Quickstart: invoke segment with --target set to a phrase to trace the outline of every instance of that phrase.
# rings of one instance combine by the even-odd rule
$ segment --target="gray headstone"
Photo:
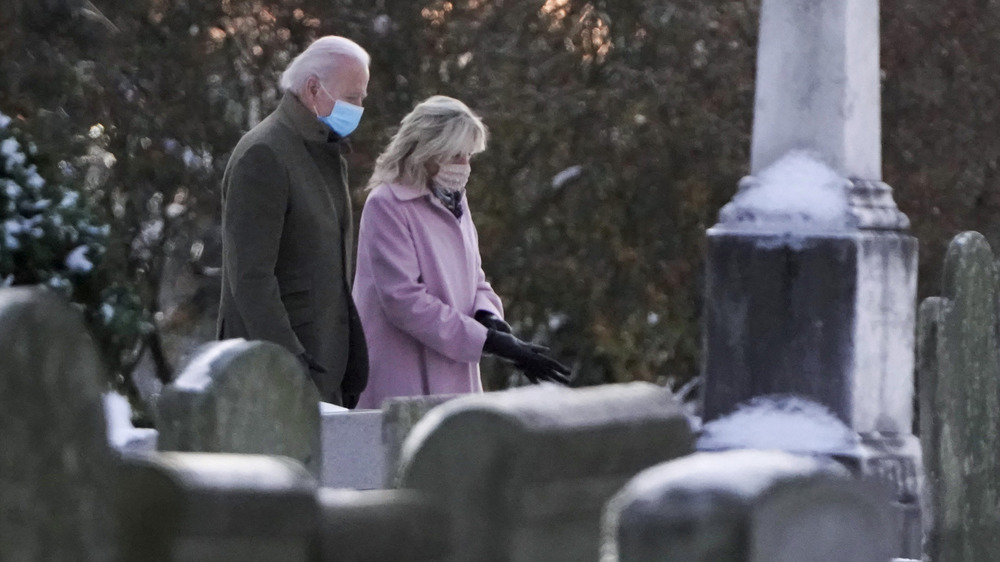
[[[318,525],[315,481],[301,465],[287,458],[251,455],[196,453],[154,453],[149,455],[128,458],[120,481],[119,512],[122,522],[123,559],[156,562],[305,562],[312,560]]]
[[[391,490],[358,492],[324,488],[319,493],[321,516],[320,541],[322,553],[320,560],[324,562],[378,562],[393,561],[426,562],[447,560],[450,550],[450,521],[444,509],[416,492],[404,490]]]
[[[452,521],[451,540],[454,550],[450,560],[580,562],[598,560],[601,509],[606,501],[633,475],[652,465],[687,454],[693,449],[690,427],[679,402],[665,389],[644,382],[573,390],[549,385],[459,398],[434,409],[415,427],[403,447],[400,486],[420,491],[446,508]]]
[[[778,451],[744,451],[701,453],[656,466],[635,477],[608,505],[605,516],[602,562],[803,562],[889,562],[890,556],[887,498],[880,491],[850,477],[843,468],[828,460],[795,456]]]
[[[358,411],[340,411],[322,414],[322,447],[323,451],[322,474],[322,484],[327,487],[366,490],[383,488],[385,453],[382,441],[383,413],[378,410],[360,410]]]
[[[403,444],[416,424],[429,412],[438,406],[462,395],[430,395],[424,396],[391,398],[384,401],[382,405],[383,418],[382,437],[385,458],[384,463],[384,479],[385,487],[390,488],[396,487],[399,474],[400,456]]]
[[[321,473],[321,461],[319,395],[313,383],[305,376],[297,359],[281,346],[268,342],[236,339],[206,344],[172,383],[164,388],[157,404],[158,448],[163,451],[214,452],[278,455],[288,456],[302,463],[318,478]]]
[[[23,561],[96,561],[115,560],[113,506],[110,499],[116,463],[107,442],[101,394],[105,381],[100,369],[98,355],[78,312],[43,289],[0,289],[0,467],[0,560]]]
[[[998,294],[998,273],[991,248],[981,234],[966,231],[955,238],[948,249],[945,261],[942,295],[925,300],[920,308],[919,345],[920,432],[926,476],[926,502],[930,516],[926,526],[926,556],[933,562],[994,560],[1000,550],[1000,390],[1000,298]]]

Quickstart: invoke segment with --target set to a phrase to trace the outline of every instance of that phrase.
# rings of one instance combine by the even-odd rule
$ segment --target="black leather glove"
[[[478,310],[474,315],[474,319],[481,324],[488,328],[491,328],[500,332],[511,334],[512,330],[510,325],[502,319],[498,317],[492,312],[485,310]]]
[[[570,372],[569,368],[542,353],[549,351],[543,346],[522,341],[510,334],[490,328],[484,346],[484,352],[492,354],[511,362],[526,375],[532,383],[537,384],[543,380],[568,385],[570,380],[566,377]]]

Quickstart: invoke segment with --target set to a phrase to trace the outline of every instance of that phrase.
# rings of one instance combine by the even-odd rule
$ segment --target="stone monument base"
[[[708,231],[706,283],[704,394],[704,418],[706,423],[732,412],[737,405],[760,395],[789,394],[812,400],[829,408],[854,431],[912,433],[913,354],[917,261],[917,240],[903,233],[883,231],[852,231],[800,234],[781,232],[715,228]]]

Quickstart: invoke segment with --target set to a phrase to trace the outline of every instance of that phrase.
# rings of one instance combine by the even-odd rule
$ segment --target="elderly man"
[[[279,82],[284,95],[277,109],[241,138],[230,157],[223,180],[222,199],[223,258],[222,295],[217,328],[219,339],[238,337],[276,342],[296,355],[326,402],[353,408],[367,383],[368,360],[364,337],[351,295],[353,232],[352,210],[347,184],[347,166],[342,154],[348,136],[358,125],[367,91],[369,55],[357,44],[343,37],[327,36],[314,42],[288,65]]]

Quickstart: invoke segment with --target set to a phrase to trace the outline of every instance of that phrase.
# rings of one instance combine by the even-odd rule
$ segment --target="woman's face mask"
[[[434,178],[434,182],[439,188],[451,191],[461,191],[465,189],[467,183],[471,173],[471,167],[469,162],[458,164],[441,164],[437,173]]]
[[[326,116],[318,116],[318,119],[341,137],[345,137],[349,135],[356,129],[360,122],[364,109],[363,107],[357,106],[344,101],[335,99],[326,89],[324,85],[320,83],[322,89],[330,99],[334,101],[334,105],[330,113]]]

